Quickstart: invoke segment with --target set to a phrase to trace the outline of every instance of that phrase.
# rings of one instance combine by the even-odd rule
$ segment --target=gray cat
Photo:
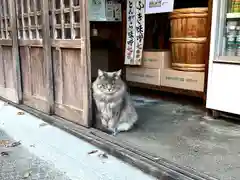
[[[97,79],[93,82],[92,86],[93,92],[93,96],[96,106],[96,120],[101,122],[101,125],[106,129],[111,132],[115,135],[122,131],[127,131],[131,129],[138,119],[138,116],[132,102],[131,98],[126,89],[127,89],[126,84],[122,81],[121,76],[121,70],[114,72],[105,72],[98,69],[98,75]]]

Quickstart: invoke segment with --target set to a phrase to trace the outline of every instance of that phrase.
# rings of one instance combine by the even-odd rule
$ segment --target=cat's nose
[[[108,84],[107,89],[110,91],[112,87],[109,85]]]

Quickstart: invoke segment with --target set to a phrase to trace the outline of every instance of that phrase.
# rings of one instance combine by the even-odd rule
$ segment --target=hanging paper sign
[[[135,34],[136,30],[135,21],[135,0],[128,0],[127,3],[127,32],[126,39],[125,56],[125,64],[134,64],[134,57],[135,39]]]
[[[136,36],[135,49],[134,58],[135,62],[137,65],[141,65],[141,62],[143,50],[144,39],[145,23],[145,16],[144,1],[142,0],[138,0],[136,3]]]
[[[115,6],[115,20],[117,21],[121,21],[122,19],[121,5],[120,3],[116,3]]]
[[[162,13],[171,12],[173,11],[174,1],[175,0],[146,0],[145,9],[145,14],[151,14]]]
[[[119,3],[115,0],[106,0],[106,13],[107,21],[121,21],[121,4]]]
[[[106,16],[108,20],[113,20],[114,16],[114,5],[112,0],[107,0],[106,3]]]
[[[128,65],[141,65],[141,61],[142,55],[144,36],[145,24],[145,19],[144,6],[145,0],[128,0],[127,3],[127,12],[126,10],[127,16],[127,33],[126,37],[125,58],[125,64]]]

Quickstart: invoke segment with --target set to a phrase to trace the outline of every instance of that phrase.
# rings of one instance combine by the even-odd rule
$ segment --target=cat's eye
[[[106,85],[104,84],[102,84],[102,88],[106,89]]]

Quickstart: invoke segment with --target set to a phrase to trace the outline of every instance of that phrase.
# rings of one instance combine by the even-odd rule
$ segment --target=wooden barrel
[[[206,51],[207,33],[207,26],[208,8],[185,8],[183,9],[177,9],[172,12],[170,16],[171,24],[171,39],[170,37],[172,56],[172,68],[177,70],[188,71],[205,71],[205,62],[204,55]]]

